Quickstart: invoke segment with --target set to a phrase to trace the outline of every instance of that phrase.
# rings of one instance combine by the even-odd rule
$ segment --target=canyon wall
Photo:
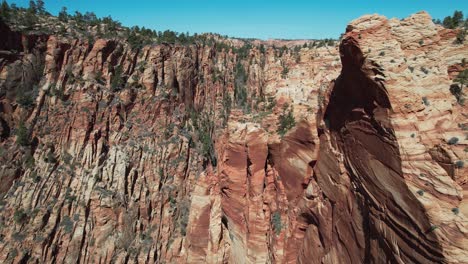
[[[466,200],[468,170],[462,164],[467,162],[466,108],[449,92],[455,76],[467,67],[468,45],[454,43],[457,32],[433,24],[429,15],[423,12],[401,20],[372,15],[362,17],[349,24],[339,46],[309,47],[281,52],[269,45],[264,52],[257,45],[248,50],[247,56],[211,45],[156,45],[133,51],[124,41],[99,39],[93,42],[45,35],[23,35],[0,23],[0,36],[7,41],[0,43],[0,162],[0,261],[7,263],[432,263],[468,263],[468,204]],[[281,122],[290,110],[296,124],[285,133],[281,133]],[[239,84],[239,66],[245,70],[246,82]],[[237,104],[241,91],[245,87],[246,99]],[[23,99],[26,94],[34,94],[34,102]]]

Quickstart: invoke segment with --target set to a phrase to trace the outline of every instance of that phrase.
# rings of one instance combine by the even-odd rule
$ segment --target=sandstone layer
[[[402,20],[390,19],[377,15],[363,16],[349,24],[339,46],[289,48],[281,52],[266,43],[264,52],[255,44],[244,58],[236,52],[207,45],[153,45],[138,50],[119,40],[99,39],[93,42],[50,35],[25,35],[11,30],[0,22],[0,71],[0,208],[0,262],[17,263],[468,263],[468,203],[465,197],[468,191],[466,115],[467,107],[459,104],[449,89],[458,73],[467,68],[468,44],[454,44],[457,32],[434,24],[427,13],[421,12]],[[243,109],[228,101],[239,97],[239,66],[245,69],[247,98]],[[278,133],[281,120],[288,108],[292,111],[296,124],[283,136]],[[35,101],[27,104],[18,99],[23,94],[35,94]],[[18,144],[22,129],[26,131],[28,144]]]

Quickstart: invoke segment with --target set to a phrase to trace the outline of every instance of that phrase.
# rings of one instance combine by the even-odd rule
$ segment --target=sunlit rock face
[[[376,15],[364,16],[350,23],[339,45],[294,48],[297,42],[277,41],[273,45],[290,47],[282,51],[265,42],[254,41],[246,56],[212,45],[153,45],[137,50],[120,40],[97,39],[92,42],[49,35],[23,35],[0,23],[0,57],[0,208],[0,262],[11,263],[394,263],[464,263],[468,258],[467,223],[468,205],[464,196],[467,190],[466,110],[449,91],[454,78],[468,66],[461,61],[468,56],[468,45],[454,43],[457,32],[433,24],[428,14],[419,13],[402,20],[390,19]],[[239,66],[245,70],[245,101],[239,103]],[[284,118],[290,112],[295,122],[283,130]],[[23,94],[33,94],[33,101],[24,101]]]

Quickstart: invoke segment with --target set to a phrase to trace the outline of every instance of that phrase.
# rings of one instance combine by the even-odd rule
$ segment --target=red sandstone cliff
[[[339,47],[302,48],[296,56],[290,49],[280,56],[270,47],[264,54],[256,48],[250,50],[247,59],[241,60],[236,53],[207,46],[156,45],[136,51],[123,42],[101,39],[92,44],[85,41],[49,36],[20,35],[1,25],[0,34],[7,42],[0,47],[1,105],[0,109],[1,163],[0,261],[18,263],[426,263],[468,263],[467,202],[467,168],[456,165],[458,161],[466,161],[466,106],[458,104],[449,89],[457,72],[463,70],[462,59],[468,57],[468,44],[453,44],[457,32],[434,25],[427,13],[419,13],[401,21],[374,15],[362,17],[350,23]],[[248,77],[246,85],[252,112],[243,112],[233,106],[226,124],[225,97],[229,94],[234,99],[236,62],[243,64]],[[278,120],[286,104],[292,107],[296,124],[283,138],[277,134]],[[29,93],[36,85],[38,94],[32,106],[19,105],[17,92]],[[25,147],[17,144],[20,123],[26,127],[31,143]],[[213,138],[212,156],[205,155],[204,132]],[[113,78],[120,70],[126,89],[113,89]],[[457,144],[447,144],[453,136],[458,138]],[[289,69],[285,77],[282,72],[286,65]]]

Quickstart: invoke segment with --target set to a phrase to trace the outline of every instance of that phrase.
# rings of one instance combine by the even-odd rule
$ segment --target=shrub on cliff
[[[289,72],[289,68],[285,65],[283,65],[283,69],[281,73],[281,75],[282,79],[286,79],[287,76]]]
[[[21,121],[16,131],[16,137],[17,135],[16,142],[17,144],[21,146],[28,146],[30,142],[29,139],[28,129],[26,127],[24,123],[24,122]]]
[[[425,106],[429,106],[430,104],[429,99],[428,101],[427,97],[422,97],[422,100]]]
[[[455,42],[457,44],[463,44],[467,34],[467,29],[465,28],[461,28],[457,34]]]
[[[49,151],[44,159],[44,160],[46,163],[50,163],[54,164],[57,163],[57,159],[52,151]]]
[[[29,30],[33,29],[35,25],[38,21],[38,20],[35,14],[30,8],[25,14],[24,18],[23,23],[26,29]]]
[[[69,216],[65,215],[62,219],[60,223],[60,226],[64,228],[63,229],[67,235],[68,234],[71,233],[73,230],[74,223],[72,219]]]
[[[211,132],[214,128],[214,123],[210,119],[208,116],[204,116],[201,120],[200,124],[201,126],[199,130],[199,139],[202,145],[202,147],[201,151],[203,155],[206,159],[211,161],[212,165],[215,166],[217,165],[217,160],[215,152],[213,140],[211,134]]]
[[[468,70],[463,70],[465,71],[460,72],[454,81],[455,83],[450,86],[450,91],[456,98],[458,103],[462,105],[464,104],[464,97],[463,88],[466,84],[468,81]]]
[[[292,109],[285,105],[282,113],[279,117],[278,129],[277,131],[280,136],[284,136],[291,128],[295,126],[295,119],[293,115]]]
[[[28,216],[26,212],[21,208],[14,212],[14,214],[13,218],[15,222],[19,224],[23,224],[27,219]]]
[[[213,141],[212,134],[215,128],[214,122],[207,113],[200,114],[193,109],[188,110],[188,114],[192,122],[193,130],[197,135],[199,144],[199,150],[202,155],[205,159],[205,166],[209,161],[213,166],[217,166],[217,158],[215,150]]]
[[[459,104],[463,105],[464,101],[463,95],[461,87],[457,84],[452,84],[449,89],[452,95],[455,96],[456,99]]]
[[[281,215],[279,211],[276,211],[272,214],[271,223],[276,234],[277,235],[279,235],[282,229]]]
[[[124,85],[124,80],[122,77],[123,70],[121,64],[114,69],[114,73],[111,77],[111,90],[115,92],[118,91],[122,90]]]
[[[446,142],[450,145],[456,145],[458,143],[459,139],[457,137],[453,137],[451,138]]]
[[[232,101],[231,97],[228,92],[225,92],[222,99],[223,108],[221,113],[221,117],[223,121],[223,126],[224,128],[227,124],[229,117],[231,111]]]
[[[246,59],[250,53],[250,52],[252,48],[252,43],[251,45],[248,41],[247,43],[242,46],[243,47],[237,48],[233,48],[233,52],[236,53],[238,60],[239,61],[243,59]]]
[[[461,84],[462,88],[468,83],[468,69],[466,69],[464,70],[458,74],[458,75],[455,80],[455,82],[457,82]]]
[[[429,72],[429,70],[423,66],[421,66],[420,69],[423,73],[427,75]]]
[[[35,102],[33,96],[31,92],[20,92],[17,94],[16,101],[21,107],[26,108],[28,109],[33,107]]]
[[[247,99],[248,96],[246,87],[247,75],[247,74],[244,67],[241,63],[242,62],[238,61],[235,68],[235,89],[234,93],[235,105],[240,108],[244,110],[244,112],[248,112],[248,108]]]
[[[180,228],[180,231],[182,236],[186,236],[187,232],[187,228],[189,219],[190,211],[190,205],[189,201],[185,201],[183,202],[182,202],[179,209],[179,213],[178,224]]]
[[[263,54],[267,53],[266,52],[265,46],[262,44],[259,46],[259,51]]]
[[[105,84],[105,82],[102,72],[98,71],[97,73],[96,71],[95,79],[98,84],[103,84],[101,85]],[[73,76],[72,74],[71,76]]]

